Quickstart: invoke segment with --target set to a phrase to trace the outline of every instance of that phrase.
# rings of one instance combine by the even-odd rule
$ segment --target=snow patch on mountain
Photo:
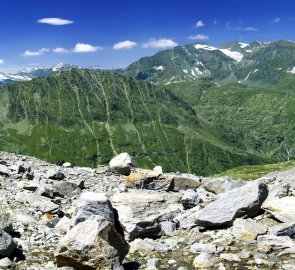
[[[243,56],[242,54],[238,52],[234,52],[228,49],[219,49],[220,51],[229,57],[233,59],[238,62],[240,62],[242,60]]]
[[[217,48],[204,44],[196,44],[195,47],[197,49],[202,49],[211,51],[218,50]]]
[[[164,67],[162,66],[154,66],[153,69],[158,70],[156,71],[160,70],[164,70]]]

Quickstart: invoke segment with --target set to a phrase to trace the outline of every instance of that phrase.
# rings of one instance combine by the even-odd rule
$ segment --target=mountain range
[[[2,150],[34,155],[50,161],[65,159],[79,165],[92,166],[107,163],[117,152],[128,151],[135,156],[141,167],[152,167],[156,165],[162,165],[166,171],[176,170],[207,175],[240,165],[265,163],[289,160],[295,157],[294,137],[295,131],[294,117],[295,113],[295,43],[290,41],[279,41],[270,43],[254,42],[250,43],[232,42],[217,48],[205,43],[195,43],[160,52],[150,57],[143,57],[123,70],[106,71],[95,68],[85,69],[69,65],[59,65],[49,68],[41,68],[27,69],[13,75],[0,75],[3,85],[0,89],[0,141]]]

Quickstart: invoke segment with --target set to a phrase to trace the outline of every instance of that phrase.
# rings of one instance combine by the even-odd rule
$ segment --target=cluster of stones
[[[88,269],[146,269],[150,270],[161,269],[189,270],[194,269],[294,269],[295,253],[295,169],[280,173],[274,173],[251,182],[221,178],[204,178],[189,174],[173,173],[163,173],[162,168],[158,166],[153,170],[138,169],[134,159],[128,153],[123,153],[111,160],[109,166],[95,169],[76,167],[64,162],[53,165],[34,158],[0,152],[0,198],[1,202],[0,223],[0,269]]]

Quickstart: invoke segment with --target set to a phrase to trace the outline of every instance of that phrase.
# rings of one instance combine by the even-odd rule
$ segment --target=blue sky
[[[0,71],[14,72],[24,67],[41,66],[50,66],[60,62],[79,65],[85,67],[94,65],[106,68],[124,67],[143,56],[152,55],[158,51],[178,45],[201,41],[210,43],[216,46],[234,40],[249,42],[254,40],[265,41],[273,41],[282,39],[295,40],[295,0],[107,0],[1,0],[0,33],[1,38],[0,47]]]

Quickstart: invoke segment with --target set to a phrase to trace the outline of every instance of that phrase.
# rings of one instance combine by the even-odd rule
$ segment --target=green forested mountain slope
[[[236,82],[247,85],[262,87],[269,87],[277,83],[287,75],[295,73],[295,43],[290,41],[279,41],[266,43],[258,42],[253,42],[249,44],[238,42],[233,42],[223,45],[219,48],[202,43],[191,44],[183,46],[178,46],[172,49],[160,52],[150,57],[144,57],[127,67],[124,73],[140,80],[147,80],[156,84],[165,84],[167,85],[187,81],[195,81],[206,78],[216,83],[225,84]]]
[[[152,167],[159,164],[163,166],[165,171],[183,171],[206,175],[221,171],[238,165],[258,163],[262,160],[255,155],[250,155],[243,151],[238,150],[225,140],[221,139],[213,129],[208,128],[204,121],[196,115],[194,109],[180,98],[163,88],[158,88],[146,82],[140,82],[133,79],[107,72],[77,69],[72,69],[50,77],[35,79],[29,82],[10,84],[0,88],[0,140],[1,150],[23,153],[54,161],[61,159],[68,160],[78,165],[89,165],[94,166],[107,163],[113,156],[122,151],[128,151],[134,155],[140,166],[145,167]]]
[[[288,77],[283,80],[271,89],[248,87],[237,83],[221,86],[217,86],[205,81],[200,81],[197,83],[182,83],[168,86],[170,90],[180,96],[194,107],[198,116],[206,120],[208,125],[213,129],[217,131],[222,138],[230,142],[240,149],[276,161],[283,161],[295,158],[295,125],[294,121],[295,115],[295,78]]]

